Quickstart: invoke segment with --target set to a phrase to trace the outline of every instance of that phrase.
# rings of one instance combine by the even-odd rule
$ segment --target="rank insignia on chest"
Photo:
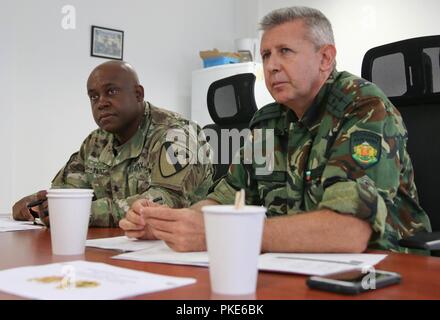
[[[171,142],[164,142],[161,148],[160,161],[159,167],[162,177],[167,178],[172,176],[178,173],[184,169],[189,165],[192,158],[190,150],[185,146],[177,143]]]
[[[375,165],[379,161],[381,153],[381,137],[376,134],[364,131],[360,131],[352,134],[350,140],[350,149],[351,155],[358,165],[365,169],[369,168]]]

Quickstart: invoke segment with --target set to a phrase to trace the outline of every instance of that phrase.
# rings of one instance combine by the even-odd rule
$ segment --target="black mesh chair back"
[[[215,123],[205,126],[203,129],[208,141],[212,146],[214,153],[214,182],[226,174],[236,152],[242,147],[249,132],[249,123],[257,109],[254,93],[254,87],[256,78],[253,73],[244,73],[221,79],[211,84],[208,90],[207,97],[207,104],[210,115]]]
[[[430,36],[426,37],[415,38],[392,43],[371,49],[365,55],[362,66],[362,77],[378,85],[400,112],[402,116],[408,131],[408,143],[407,148],[413,164],[420,203],[429,216],[434,231],[440,231],[440,186],[439,182],[440,174],[440,36]]]

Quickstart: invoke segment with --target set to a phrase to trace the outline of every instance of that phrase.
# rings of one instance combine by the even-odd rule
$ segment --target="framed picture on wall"
[[[120,30],[111,29],[97,26],[91,26],[91,56],[111,59],[122,60],[123,58],[123,48],[124,32]]]

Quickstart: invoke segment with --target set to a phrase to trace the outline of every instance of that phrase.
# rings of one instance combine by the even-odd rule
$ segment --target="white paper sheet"
[[[86,240],[86,247],[92,247],[106,249],[110,249],[119,251],[124,252],[129,252],[152,248],[156,247],[158,244],[163,242],[159,240],[155,241],[156,240],[140,240],[129,238],[125,236],[118,237],[106,238]]]
[[[0,291],[28,298],[48,300],[86,300],[119,299],[178,287],[195,283],[196,279],[165,276],[117,267],[106,264],[83,261],[70,262],[17,268],[0,271]]]
[[[17,221],[13,220],[13,218],[8,215],[0,215],[0,232],[20,231],[27,230],[41,229],[44,226],[40,225],[34,225],[32,221]]]
[[[293,273],[307,275],[322,275],[375,265],[386,257],[386,255],[376,254],[302,254],[280,253],[268,253],[260,255],[259,262],[259,270],[264,271]],[[127,260],[185,265],[201,266],[208,267],[209,261],[207,252],[194,252],[182,253],[176,252],[171,249],[162,241],[154,241],[142,240],[138,243],[125,237],[118,237],[114,238],[110,238],[95,240],[95,245],[99,244],[101,248],[105,248],[133,252],[117,255],[111,258],[118,259]],[[136,248],[145,248],[136,252]]]
[[[203,266],[208,267],[208,256],[207,252],[176,252],[171,249],[162,241],[151,241],[151,246],[147,249],[122,254],[112,257],[113,259],[129,260],[145,262],[152,262],[183,265]]]
[[[129,260],[145,262],[153,262],[173,264],[183,265],[208,266],[208,258],[206,252],[199,252],[179,253],[174,251],[167,246],[164,241],[158,240],[141,240],[131,239],[124,236],[119,237],[107,238],[87,240],[86,246],[105,249],[110,249],[125,252],[130,252],[113,257],[113,258],[123,260]]]
[[[386,255],[378,254],[301,254],[279,253],[268,253],[260,255],[259,262],[259,270],[264,271],[269,271],[293,273],[308,275],[313,275],[320,276],[333,273],[346,271],[358,268],[373,266],[378,263],[386,257]]]

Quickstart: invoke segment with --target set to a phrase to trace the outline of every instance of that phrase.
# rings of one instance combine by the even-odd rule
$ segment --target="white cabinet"
[[[272,97],[265,86],[263,69],[261,63],[248,62],[246,63],[240,63],[216,66],[193,71],[192,76],[191,114],[191,120],[196,121],[202,128],[203,126],[214,123],[209,114],[207,103],[207,94],[209,86],[214,82],[221,79],[238,74],[245,73],[251,73],[255,74],[256,78],[255,86],[254,90],[257,107],[260,108],[265,105],[274,101]]]

